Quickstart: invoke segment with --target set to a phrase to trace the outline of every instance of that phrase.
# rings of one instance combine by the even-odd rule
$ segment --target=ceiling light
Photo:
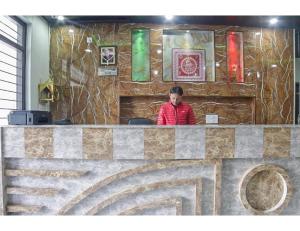
[[[275,24],[279,21],[278,20],[277,18],[273,18],[270,20],[270,24],[274,25]]]
[[[63,21],[64,20],[64,16],[60,16],[62,15],[58,16],[57,18],[59,21]]]
[[[186,29],[186,33],[189,33],[191,31],[187,30]]]
[[[167,15],[164,17],[168,20],[172,20],[173,19],[173,15]]]
[[[161,48],[160,50],[159,48],[157,51],[158,54],[161,54],[162,52]]]
[[[272,64],[271,66],[272,68],[276,68],[278,66],[276,64]]]
[[[91,53],[92,51],[92,50],[88,48],[86,49],[85,50],[86,53]]]
[[[159,71],[155,70],[153,71],[154,75],[158,75],[158,72]]]
[[[255,35],[260,35],[261,33],[260,32],[256,32]]]
[[[69,33],[74,33],[74,30],[73,29],[69,29]]]

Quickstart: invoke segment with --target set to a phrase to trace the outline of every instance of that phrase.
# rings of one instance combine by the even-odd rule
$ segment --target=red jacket
[[[182,102],[178,105],[174,106],[170,101],[165,103],[160,107],[159,115],[158,116],[157,125],[191,125],[196,123],[196,121],[194,113],[191,106],[189,104]]]

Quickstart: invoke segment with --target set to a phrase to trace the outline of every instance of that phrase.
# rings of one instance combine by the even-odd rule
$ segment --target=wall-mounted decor
[[[173,57],[173,81],[205,81],[205,51],[203,50],[185,49],[173,49],[172,53]]]
[[[116,46],[101,46],[100,49],[100,65],[116,65],[117,63],[116,64],[117,55]]]
[[[50,76],[50,79],[42,83],[38,84],[39,98],[40,103],[44,103],[57,101],[59,99],[59,95],[53,80]]]
[[[138,82],[150,81],[150,31],[147,29],[133,29],[131,33],[132,37],[131,36],[132,42],[132,75],[132,81],[140,81]]]
[[[189,30],[163,30],[163,81],[174,81],[172,77],[173,69],[173,48],[180,49],[199,50],[203,50],[205,54],[205,71],[206,81],[215,81],[215,66],[214,43],[214,31]],[[196,81],[194,80],[186,80],[189,81]],[[195,80],[198,81],[204,81],[202,80]]]
[[[239,83],[243,83],[244,81],[244,73],[243,52],[243,36],[242,32],[232,32],[232,31],[227,33],[227,65],[228,77],[230,81],[234,81]]]
[[[98,76],[117,76],[117,67],[113,66],[111,67],[99,67],[98,70]]]
[[[278,214],[287,206],[290,199],[293,193],[292,186],[288,175],[286,171],[282,168],[278,166],[270,164],[262,164],[250,169],[244,174],[240,183],[240,199],[244,207],[254,214],[261,215],[273,215]]]

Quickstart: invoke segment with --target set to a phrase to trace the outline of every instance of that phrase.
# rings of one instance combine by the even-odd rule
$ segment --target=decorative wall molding
[[[262,215],[270,215],[279,214],[288,204],[292,196],[293,192],[293,187],[287,172],[281,167],[275,165],[267,164],[263,164],[254,167],[248,170],[242,178],[239,189],[240,191],[240,199],[245,208],[252,212],[253,214]]]

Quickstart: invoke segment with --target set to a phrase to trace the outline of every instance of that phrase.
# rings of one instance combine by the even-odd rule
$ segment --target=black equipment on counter
[[[153,124],[152,120],[145,118],[132,118],[128,120],[128,125],[151,125]]]
[[[21,110],[19,111],[11,111],[8,115],[8,124],[11,125],[37,125],[52,124],[52,116],[51,112],[46,111],[30,110]]]

